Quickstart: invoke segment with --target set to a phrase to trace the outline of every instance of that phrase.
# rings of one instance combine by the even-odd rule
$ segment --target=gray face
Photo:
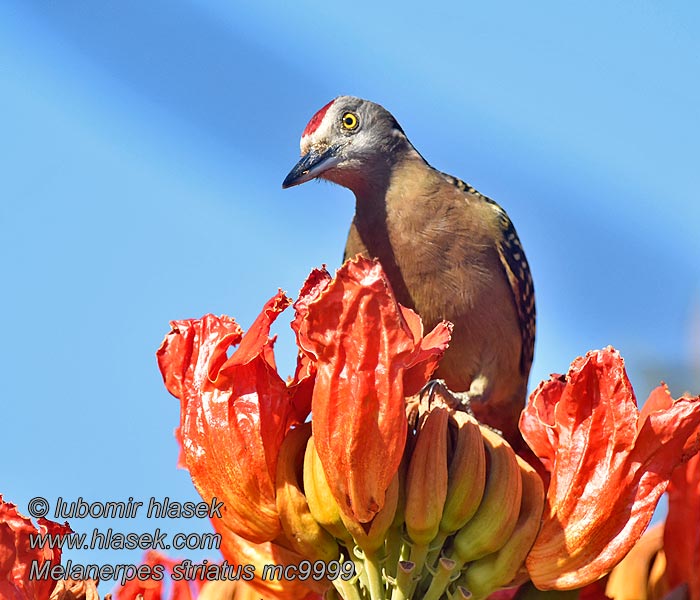
[[[285,180],[283,187],[290,187],[320,177],[345,185],[348,179],[370,170],[376,170],[380,165],[389,163],[398,147],[408,145],[405,135],[392,115],[381,106],[366,100],[349,96],[342,96],[337,98],[314,115],[305,129],[300,142],[302,158]]]

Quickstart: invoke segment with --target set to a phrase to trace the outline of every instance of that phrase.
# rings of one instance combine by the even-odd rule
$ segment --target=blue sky
[[[25,512],[29,498],[110,500],[167,496],[182,501],[198,498],[186,472],[176,470],[177,447],[171,433],[178,422],[178,403],[163,388],[153,355],[173,319],[228,312],[246,327],[279,286],[294,295],[310,270],[324,263],[338,268],[355,201],[347,190],[319,182],[284,191],[280,183],[298,157],[298,138],[310,116],[335,95],[352,94],[378,101],[394,113],[417,148],[434,166],[461,177],[502,204],[514,220],[532,267],[538,302],[538,337],[531,386],[588,350],[612,344],[621,350],[640,398],[663,376],[676,394],[698,387],[698,309],[699,304],[700,145],[700,8],[693,2],[486,3],[299,3],[237,6],[225,1],[91,3],[10,1],[0,4],[0,254],[4,343],[0,347],[4,425],[0,443],[0,491]],[[207,522],[136,520],[110,524],[122,531],[208,530]],[[277,349],[282,372],[291,372],[295,350],[284,318]],[[68,553],[77,562],[114,562],[113,553]],[[85,520],[72,523],[79,532],[108,524]],[[125,556],[137,563],[140,551]]]

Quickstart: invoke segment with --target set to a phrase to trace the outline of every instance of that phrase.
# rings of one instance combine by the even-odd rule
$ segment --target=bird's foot
[[[451,391],[442,379],[432,379],[421,390],[419,394],[420,404],[426,404],[428,409],[435,398],[437,394],[445,404],[454,410],[458,410],[466,412],[474,416],[470,403],[470,399],[469,392],[455,392]]]

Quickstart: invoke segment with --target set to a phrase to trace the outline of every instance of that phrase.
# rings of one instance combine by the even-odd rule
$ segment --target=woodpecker
[[[282,183],[285,189],[319,177],[350,189],[356,197],[355,213],[345,250],[345,260],[359,254],[380,260],[399,302],[419,313],[428,329],[445,319],[454,323],[453,338],[436,374],[452,391],[465,393],[478,419],[502,431],[507,440],[519,440],[517,425],[525,400],[534,347],[536,314],[533,283],[528,263],[514,226],[503,208],[465,182],[430,166],[408,139],[397,120],[381,105],[355,97],[340,95],[315,113],[301,134],[301,159]]]

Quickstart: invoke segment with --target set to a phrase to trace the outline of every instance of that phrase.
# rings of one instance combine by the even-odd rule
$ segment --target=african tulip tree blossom
[[[634,394],[625,372],[623,360],[615,350],[609,348],[589,353],[573,362],[566,377],[556,376],[538,386],[521,418],[520,427],[525,439],[551,473],[541,530],[527,559],[527,568],[534,584],[541,589],[573,589],[586,585],[609,571],[621,560],[643,533],[675,467],[698,450],[700,419],[700,398],[680,398],[674,402],[664,389],[656,389],[639,412]]]
[[[232,318],[207,315],[201,319],[176,321],[156,355],[168,390],[181,400],[181,424],[179,432],[186,466],[205,501],[215,497],[226,505],[223,523],[237,534],[257,543],[274,539],[280,531],[273,492],[277,453],[287,430],[307,417],[313,382],[313,426],[324,468],[332,474],[339,503],[360,520],[367,521],[382,507],[384,495],[399,465],[405,441],[406,425],[403,379],[413,394],[428,380],[449,340],[450,328],[445,322],[423,339],[419,316],[398,304],[378,263],[361,258],[344,264],[333,280],[325,270],[313,270],[295,305],[296,317],[293,323],[302,352],[295,380],[286,385],[276,371],[269,334],[270,324],[291,302],[281,291],[267,303],[260,316],[245,334]],[[238,349],[227,359],[226,350],[239,343]]]
[[[295,399],[296,386],[287,384],[276,371],[272,350],[274,340],[269,337],[270,325],[291,301],[280,292],[268,301],[260,315],[246,333],[230,317],[209,315],[196,319],[171,322],[172,329],[156,354],[167,389],[181,401],[181,421],[178,435],[186,465],[199,492],[206,501],[217,500],[224,503],[223,524],[231,530],[253,541],[260,542],[274,539],[281,531],[276,509],[274,480],[279,446],[291,426],[304,420],[308,413]],[[226,351],[236,344],[237,348],[229,358]]]
[[[307,292],[295,306],[297,313],[294,325],[300,347],[315,364],[317,372],[313,392],[312,421],[316,450],[331,483],[331,489],[341,509],[361,522],[369,522],[383,506],[385,493],[397,470],[403,453],[407,428],[405,395],[416,393],[427,382],[450,339],[451,326],[443,321],[424,339],[420,319],[414,312],[399,305],[395,299],[388,281],[379,263],[359,257],[344,264],[333,279],[315,272],[302,290]],[[410,390],[403,390],[406,379]]]
[[[443,322],[424,338],[419,316],[398,304],[377,261],[361,258],[345,263],[333,279],[325,270],[314,270],[301,289],[292,324],[300,350],[295,378],[285,383],[277,372],[269,333],[271,323],[291,302],[281,291],[268,302],[260,315],[245,334],[231,317],[207,315],[200,319],[175,321],[156,355],[167,389],[181,401],[181,424],[177,434],[182,450],[181,462],[187,467],[200,494],[208,501],[214,498],[225,503],[225,511],[215,525],[225,539],[233,534],[259,545],[275,540],[277,551],[286,550],[275,499],[275,474],[281,443],[292,427],[301,423],[313,408],[312,428],[319,445],[318,453],[336,499],[349,517],[367,523],[382,508],[386,491],[395,478],[405,446],[407,426],[405,395],[416,393],[428,381],[449,341],[451,326]],[[238,344],[238,349],[227,359],[227,349]]]

